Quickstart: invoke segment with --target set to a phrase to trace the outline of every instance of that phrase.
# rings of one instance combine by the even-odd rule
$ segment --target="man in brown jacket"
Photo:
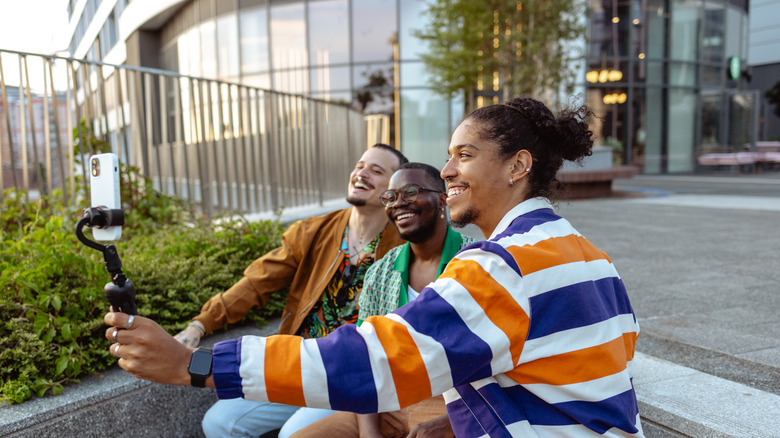
[[[404,242],[389,222],[378,196],[387,189],[390,178],[395,170],[408,161],[400,152],[386,145],[376,144],[363,154],[350,175],[347,200],[354,207],[295,222],[282,235],[282,245],[254,261],[244,272],[244,277],[228,290],[211,298],[186,329],[176,335],[177,340],[189,346],[197,346],[202,336],[227,324],[238,322],[253,308],[264,306],[273,293],[290,286],[278,333],[322,338],[342,324],[356,322],[358,313],[354,302],[362,284],[363,275],[370,265],[392,248]],[[217,401],[205,415],[202,425],[206,436],[258,436],[280,427],[297,411],[297,407],[238,399]],[[293,432],[329,413],[325,411],[315,418],[297,418],[285,427]]]

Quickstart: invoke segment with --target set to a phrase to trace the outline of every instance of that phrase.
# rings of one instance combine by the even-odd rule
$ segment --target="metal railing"
[[[345,194],[347,175],[367,144],[367,125],[362,114],[344,105],[217,80],[193,77],[160,70],[0,50],[0,189],[14,187],[47,195],[60,188],[66,200],[74,202],[76,176],[86,174],[85,157],[94,152],[95,144],[102,143],[119,155],[121,162],[139,168],[143,175],[152,180],[156,191],[190,201],[201,213],[209,216],[222,212],[258,213],[338,199]]]

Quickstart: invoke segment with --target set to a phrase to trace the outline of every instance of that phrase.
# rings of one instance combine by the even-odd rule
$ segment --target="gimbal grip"
[[[104,294],[115,312],[121,312],[132,315],[136,315],[138,314],[135,302],[135,291],[132,283],[128,278],[122,287],[112,282],[107,283],[104,287]]]

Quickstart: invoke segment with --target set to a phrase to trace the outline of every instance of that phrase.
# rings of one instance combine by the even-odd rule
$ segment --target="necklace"
[[[359,254],[361,249],[365,247],[364,241],[365,237],[361,234],[358,238],[358,243],[356,246],[353,242],[352,246],[351,244],[352,250],[355,254],[355,255]]]
[[[358,242],[356,243],[350,240],[349,226],[344,231],[344,246],[341,248],[346,250],[350,264],[358,265],[364,257],[366,253],[373,253],[374,250],[373,239],[366,241],[367,238],[365,234],[356,232],[351,238]]]

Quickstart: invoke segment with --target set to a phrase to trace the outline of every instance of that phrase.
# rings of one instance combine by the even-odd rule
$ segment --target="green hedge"
[[[60,194],[34,202],[25,202],[25,192],[6,191],[0,217],[0,389],[0,402],[20,403],[35,395],[57,394],[63,391],[63,385],[112,366],[116,359],[108,353],[102,318],[108,306],[101,288],[110,278],[104,267],[102,253],[81,244],[75,236],[75,224],[81,216],[81,209],[66,208]],[[192,218],[185,205],[170,198],[145,191],[148,186],[135,169],[122,169],[122,196],[126,219],[123,236],[116,244],[126,276],[134,282],[139,313],[154,319],[173,334],[184,327],[207,299],[235,283],[252,260],[278,246],[283,229],[278,221],[249,222],[244,219],[212,221]],[[284,294],[278,294],[263,311],[253,313],[245,321],[262,325],[266,316],[281,313]],[[84,234],[91,239],[91,234],[87,228]]]

